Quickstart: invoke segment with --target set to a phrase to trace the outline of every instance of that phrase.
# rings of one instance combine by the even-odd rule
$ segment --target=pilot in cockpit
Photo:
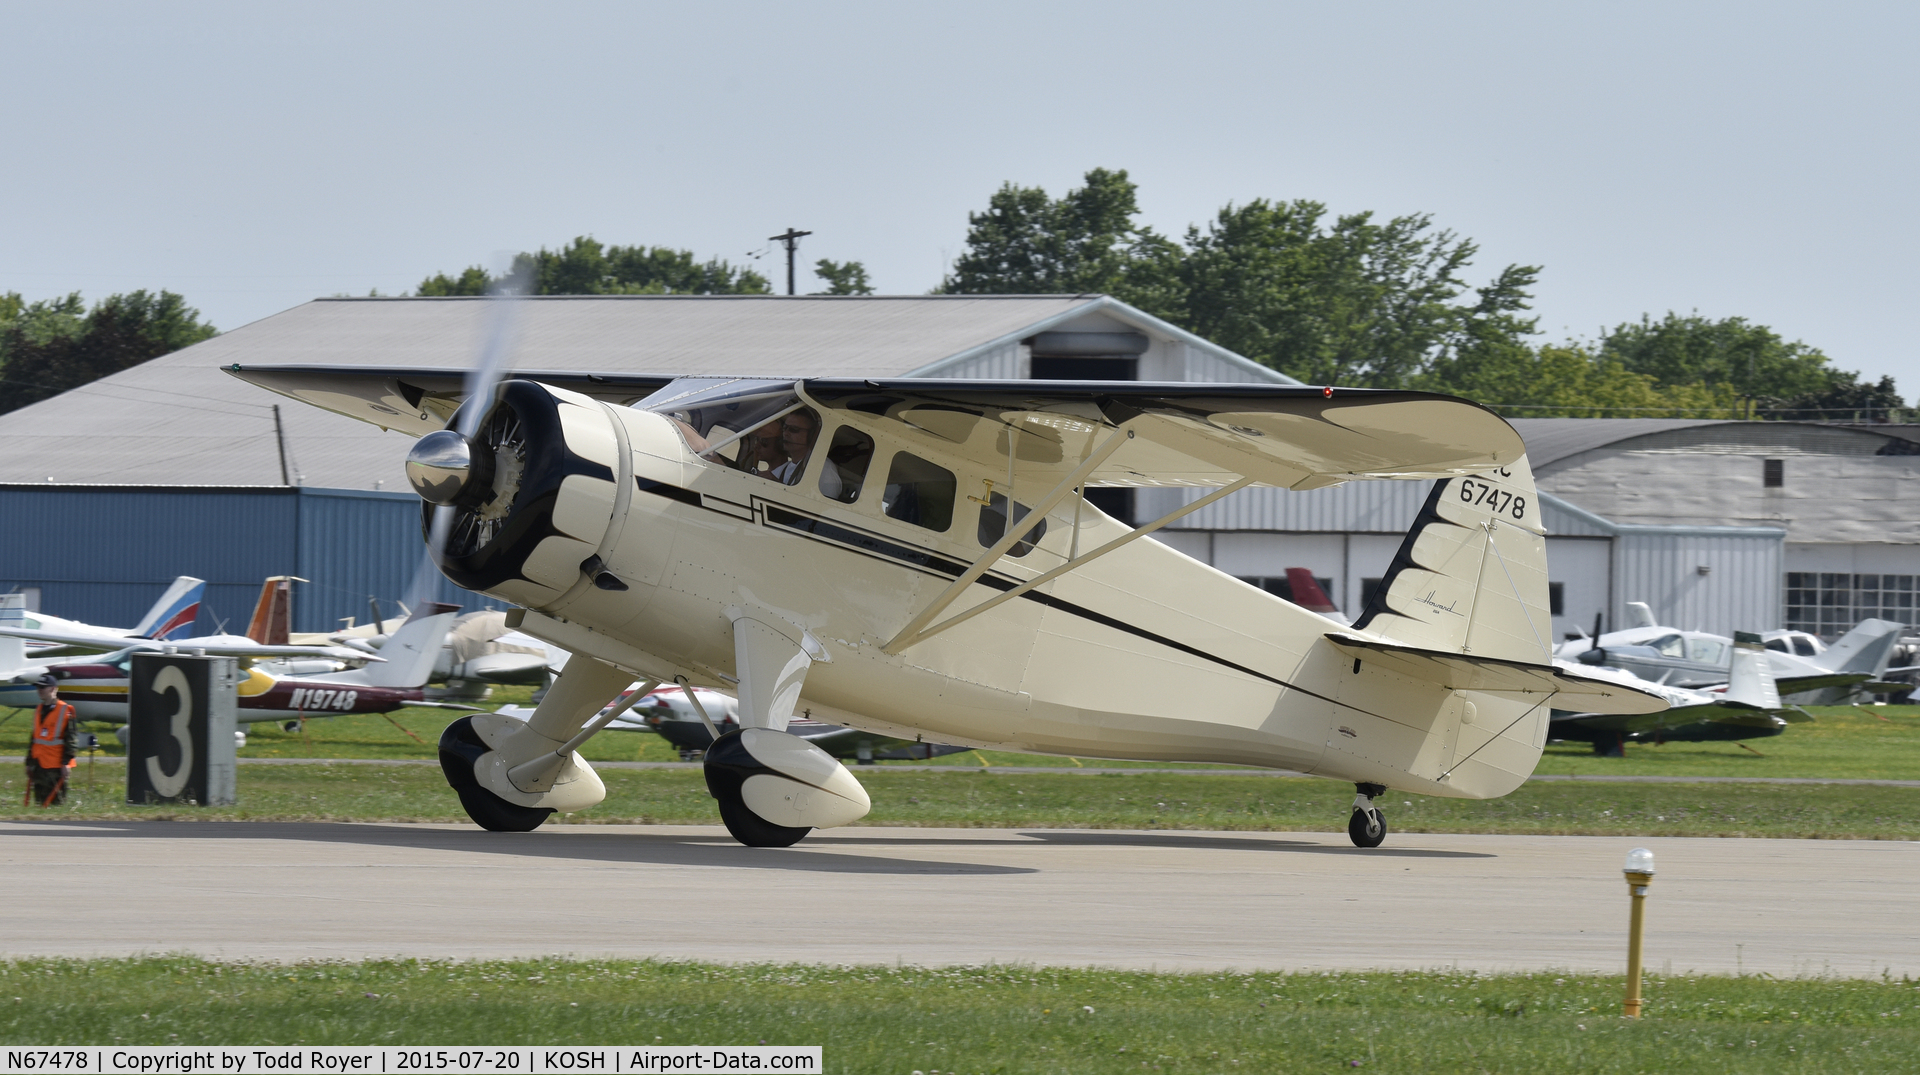
[[[738,459],[735,464],[738,469],[764,477],[775,477],[776,469],[788,461],[788,457],[782,446],[782,427],[780,421],[771,421],[754,430],[744,438]]]
[[[772,477],[788,485],[797,484],[804,470],[818,433],[819,422],[810,410],[801,409],[785,416],[781,423],[780,434],[780,445],[785,461],[772,469]]]

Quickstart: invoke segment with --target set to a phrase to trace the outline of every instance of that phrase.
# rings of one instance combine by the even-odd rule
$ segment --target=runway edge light
[[[1635,848],[1627,854],[1623,870],[1629,889],[1631,903],[1628,948],[1627,976],[1624,1015],[1629,1018],[1637,1018],[1641,1015],[1642,945],[1645,900],[1655,871],[1653,853],[1645,848]]]

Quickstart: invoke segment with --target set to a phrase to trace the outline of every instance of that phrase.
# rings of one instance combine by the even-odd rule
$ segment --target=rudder
[[[1410,646],[1536,664],[1552,664],[1545,534],[1529,463],[1524,456],[1508,466],[1437,482],[1354,629]]]

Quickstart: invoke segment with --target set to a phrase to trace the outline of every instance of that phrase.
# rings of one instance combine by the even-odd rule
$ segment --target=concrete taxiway
[[[1658,855],[1645,944],[1650,968],[1721,973],[1920,975],[1920,932],[1911,928],[1911,904],[1920,882],[1920,844],[1902,842],[1552,837],[1393,834],[1380,850],[1353,849],[1343,834],[864,828],[818,833],[790,850],[743,849],[717,827],[556,825],[528,834],[490,834],[467,826],[303,823],[33,823],[0,823],[0,956],[189,952],[220,958],[482,957],[564,955],[932,965],[1007,962],[1173,969],[1431,968],[1620,970],[1628,900],[1619,866],[1629,847],[1647,845]]]

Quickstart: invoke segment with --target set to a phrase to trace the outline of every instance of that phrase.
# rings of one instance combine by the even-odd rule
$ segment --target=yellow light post
[[[1626,857],[1624,872],[1631,898],[1626,995],[1623,1014],[1630,1018],[1637,1018],[1641,1015],[1642,939],[1644,919],[1644,902],[1655,871],[1653,852],[1644,848],[1634,848]]]

